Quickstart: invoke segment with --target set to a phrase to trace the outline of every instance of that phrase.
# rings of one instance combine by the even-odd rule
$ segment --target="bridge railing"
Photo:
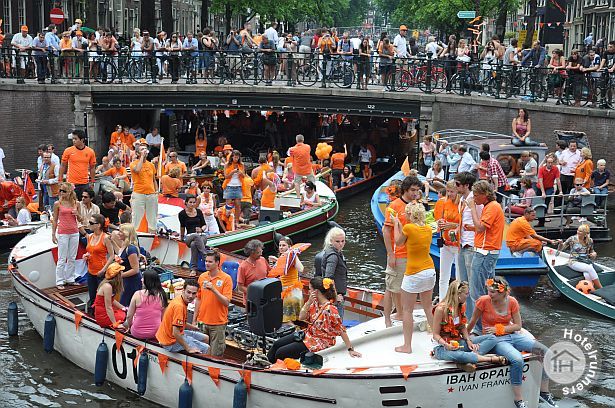
[[[41,82],[48,80],[52,83],[142,83],[231,84],[236,83],[254,86],[291,86],[310,87],[314,86],[365,89],[382,89],[389,92],[455,93],[461,95],[475,95],[500,99],[519,98],[532,102],[551,101],[558,104],[604,108],[613,108],[612,97],[615,92],[615,76],[606,70],[586,72],[485,62],[470,62],[432,58],[425,56],[406,58],[388,57],[376,54],[365,55],[351,54],[347,55],[315,53],[250,51],[156,51],[149,55],[143,52],[133,53],[127,50],[107,52],[96,50],[69,50],[56,53],[30,50],[21,52],[11,48],[0,48],[0,77],[16,79],[17,83],[37,79]]]

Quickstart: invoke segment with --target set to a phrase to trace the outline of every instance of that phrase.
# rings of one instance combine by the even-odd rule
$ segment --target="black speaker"
[[[246,309],[250,330],[255,334],[259,336],[274,332],[282,326],[283,303],[281,295],[282,289],[282,285],[280,279],[270,278],[252,282],[247,289],[247,302]]]

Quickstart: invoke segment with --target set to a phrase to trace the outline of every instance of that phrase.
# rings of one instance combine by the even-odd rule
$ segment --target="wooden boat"
[[[518,291],[522,289],[533,288],[538,284],[539,278],[547,273],[547,266],[540,256],[528,253],[521,257],[514,257],[504,242],[496,266],[496,274],[505,277],[513,288]],[[403,180],[404,176],[401,171],[391,177],[376,190],[373,195],[370,203],[373,216],[378,232],[382,235],[382,228],[385,218],[385,210],[390,201],[386,190],[392,180]],[[430,254],[437,270],[439,269],[440,249],[437,244],[438,233],[434,233],[430,249]],[[434,197],[430,195],[430,203],[433,203]]]
[[[381,158],[372,166],[373,176],[368,179],[360,179],[351,185],[335,189],[334,192],[338,201],[342,202],[364,191],[373,189],[373,188],[383,183],[394,171],[396,163],[395,159],[392,157],[384,157],[386,158]]]
[[[258,239],[266,244],[272,242],[277,234],[288,236],[303,236],[317,233],[324,228],[329,228],[328,222],[333,220],[339,209],[334,193],[323,182],[316,182],[317,191],[323,204],[319,207],[298,211],[278,220],[270,222],[261,222],[257,225],[234,231],[208,236],[207,245],[233,252],[240,251],[249,240]],[[158,229],[162,228],[172,232],[179,232],[179,222],[177,215],[183,208],[159,203],[159,212]],[[292,191],[289,196],[295,197]]]
[[[597,274],[603,287],[587,295],[575,288],[580,281],[585,279],[582,274],[571,269],[567,266],[570,257],[569,253],[559,252],[551,248],[544,248],[543,253],[549,267],[548,276],[551,282],[556,289],[570,300],[580,306],[593,312],[611,319],[615,319],[615,270],[602,265],[598,265],[603,271]]]
[[[258,367],[246,362],[248,352],[253,351],[229,340],[224,357],[218,358],[207,355],[168,352],[156,343],[139,340],[127,333],[123,338],[112,330],[100,328],[91,316],[84,314],[84,305],[87,300],[87,289],[83,286],[72,287],[59,291],[54,287],[55,274],[49,228],[44,228],[23,239],[11,254],[10,276],[27,315],[40,335],[44,336],[46,319],[55,321],[53,349],[87,372],[94,373],[97,349],[102,341],[110,349],[107,359],[106,380],[126,390],[135,392],[139,377],[146,373],[137,369],[140,351],[148,360],[146,387],[142,398],[166,406],[178,406],[179,391],[187,375],[182,365],[191,371],[193,397],[191,406],[230,406],[234,396],[234,387],[241,377],[250,379],[250,391],[247,397],[247,407],[285,408],[291,405],[309,408],[332,406],[353,407],[361,400],[360,406],[373,407],[382,406],[465,407],[502,405],[506,401],[511,408],[513,398],[507,367],[481,363],[475,373],[466,373],[451,363],[434,359],[429,355],[432,348],[431,335],[425,331],[425,316],[415,311],[414,353],[410,354],[394,353],[394,346],[402,341],[401,325],[385,328],[378,303],[383,293],[353,288],[346,304],[346,317],[355,325],[347,330],[356,350],[364,354],[362,358],[351,358],[339,338],[336,345],[319,353],[324,361],[322,369],[316,370],[303,366],[297,371]],[[537,356],[526,354],[525,358],[523,393],[531,408],[537,408],[541,366]],[[150,250],[154,239],[143,238],[140,244]],[[158,365],[166,359],[164,373]],[[241,298],[234,295],[234,302]]]

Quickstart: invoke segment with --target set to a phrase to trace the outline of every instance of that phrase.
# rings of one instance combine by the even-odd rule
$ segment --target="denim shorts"
[[[232,200],[233,199],[239,199],[243,198],[242,187],[240,186],[227,186],[223,194],[223,198]]]

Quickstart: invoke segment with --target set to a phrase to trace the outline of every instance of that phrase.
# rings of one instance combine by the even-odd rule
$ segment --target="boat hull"
[[[387,166],[381,171],[376,173],[372,178],[364,179],[349,186],[339,188],[334,191],[338,202],[342,202],[358,194],[371,189],[382,184],[387,179],[392,175],[395,170],[395,161],[391,159],[391,163],[387,163]]]

